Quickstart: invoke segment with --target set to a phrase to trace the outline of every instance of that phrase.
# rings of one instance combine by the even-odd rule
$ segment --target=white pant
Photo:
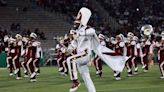
[[[83,53],[79,53],[75,55],[71,56],[67,58],[67,63],[70,75],[71,80],[75,80],[78,79],[77,70],[77,65],[76,67],[77,63],[79,66],[86,65],[87,65],[87,64],[89,61],[89,54],[86,52],[81,52]]]
[[[75,80],[78,79],[78,74],[77,76],[78,72],[77,74],[77,69],[78,66],[78,69],[81,75],[88,90],[88,92],[96,92],[95,86],[94,85],[92,81],[89,73],[89,69],[87,65],[90,60],[90,54],[88,54],[88,53],[84,51],[84,52],[76,54],[76,55],[71,56],[67,58],[67,62],[70,75],[71,79],[71,80]],[[76,66],[76,63],[77,64],[77,68]]]

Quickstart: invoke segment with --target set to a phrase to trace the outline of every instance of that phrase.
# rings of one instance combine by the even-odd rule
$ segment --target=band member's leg
[[[134,74],[138,74],[138,63],[139,57],[133,57],[132,62],[133,62],[134,70]]]
[[[16,56],[13,58],[13,62],[15,63],[13,63],[16,69],[15,72],[16,75],[17,73],[17,79],[20,79],[21,75],[20,65],[19,58],[20,57]]]
[[[164,78],[164,61],[160,61],[159,64],[160,69],[161,73],[161,78]]]
[[[67,76],[68,73],[68,66],[66,62],[66,60],[64,60],[62,64],[63,64],[64,72]]]
[[[132,77],[132,57],[130,57],[127,62],[126,64],[128,71],[127,70],[129,78],[131,75]]]
[[[87,52],[86,51],[69,57],[67,59],[68,67],[71,79],[72,81],[73,79],[72,87],[71,85],[70,92],[73,92],[77,90],[80,85],[80,81],[79,83],[78,78],[77,75],[78,77],[77,73],[78,74],[76,69],[73,69],[72,71],[71,67],[71,63],[74,64],[73,66],[75,67],[75,63],[79,65],[80,66],[86,65],[87,64],[89,60],[89,56]],[[81,70],[83,69],[81,68],[80,68]],[[88,79],[90,76],[88,77],[87,75]],[[84,76],[83,74],[82,76]],[[94,92],[93,90],[92,92]]]
[[[98,63],[99,71],[103,72],[102,71],[103,68],[102,67],[102,62],[100,58],[99,57]]]
[[[31,57],[29,60],[28,58],[27,67],[29,72],[31,76],[31,79],[33,77],[32,74],[33,76],[34,70],[33,61],[34,61]]]
[[[148,70],[148,64],[149,60],[148,59],[148,55],[145,55],[143,58],[144,66],[142,67],[144,70],[144,72],[147,72]]]
[[[102,65],[101,60],[98,56],[94,59],[94,63],[96,70],[96,75],[99,75],[101,78],[102,74]]]
[[[11,58],[7,58],[9,64],[9,68],[10,74],[8,75],[12,76],[13,74],[13,66],[12,59]]]
[[[11,57],[7,57],[6,62],[7,64],[7,68],[11,67],[10,66],[9,59],[11,59]]]
[[[96,90],[92,80],[89,73],[89,70],[87,65],[81,65],[83,66],[79,65],[78,64],[78,69],[81,75],[83,80],[84,80],[84,82],[88,90],[88,92],[96,92]]]
[[[37,74],[40,73],[39,65],[40,59],[38,58],[34,60],[33,63],[34,69]]]
[[[78,76],[77,69],[76,62],[72,62],[71,60],[73,60],[71,59],[75,57],[73,56],[67,58],[67,63],[70,76],[70,78],[73,82],[74,81],[78,80]]]
[[[16,56],[12,59],[13,63],[12,61],[14,69],[14,74],[18,73],[16,71],[17,68],[16,67],[16,61],[15,61],[17,57]]]
[[[98,69],[97,66],[98,68],[98,65],[96,61],[98,57],[94,58],[94,61],[93,62],[97,73]]]
[[[59,69],[59,70],[57,71],[62,72],[63,68],[63,63],[62,65],[63,59],[61,56],[58,60],[57,58],[57,62]]]
[[[24,70],[24,77],[28,77],[28,69],[26,65],[27,63],[27,61],[23,61],[25,62],[21,62],[22,67]]]
[[[39,72],[40,74],[40,60],[42,59],[38,58],[36,62],[36,67],[39,69],[36,71],[38,75]]]
[[[34,72],[37,68],[36,65],[37,59],[33,60]]]
[[[102,64],[101,60],[97,55],[96,61],[95,59],[97,71],[96,75],[97,73],[101,78],[102,76]]]
[[[27,63],[28,70],[30,73],[30,78],[31,80],[29,81],[34,82],[36,81],[36,73],[35,72],[33,63],[35,59],[31,58],[30,58]]]

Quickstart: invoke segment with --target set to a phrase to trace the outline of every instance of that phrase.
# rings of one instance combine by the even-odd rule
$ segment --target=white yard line
[[[0,70],[6,70],[8,68],[0,68]]]
[[[96,90],[96,92],[105,92],[103,91],[107,92],[114,91],[119,91],[132,90],[137,89],[135,90],[139,89],[152,88],[161,88],[162,87],[163,89],[163,86],[154,86],[150,87],[143,87],[131,88],[127,88],[123,89],[125,88],[119,89],[107,90],[108,89],[100,90]],[[77,91],[80,92],[87,92],[85,91]]]

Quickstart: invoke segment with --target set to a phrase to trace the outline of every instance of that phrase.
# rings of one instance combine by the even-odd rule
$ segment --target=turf
[[[95,71],[94,67],[91,67],[90,69],[92,78],[96,87],[97,92],[164,92],[164,80],[160,79],[160,74],[158,65],[156,65],[151,67],[148,73],[143,73],[140,66],[139,74],[136,76],[131,77],[127,77],[127,74],[125,70],[122,74],[122,80],[120,81],[115,81],[113,75],[113,71],[112,73],[111,69],[106,66],[104,66],[103,72],[103,78],[98,78],[100,77],[95,76]],[[6,69],[0,69],[0,92],[68,92],[68,90],[71,84],[71,82],[69,79],[69,77],[64,77],[58,74],[57,69],[56,67],[42,67],[41,70],[41,75],[37,77],[38,81],[34,83],[30,83],[28,78],[24,78],[21,80],[15,80],[15,78],[14,76],[10,77],[8,75],[8,70]],[[83,82],[80,77],[80,80],[82,84],[77,92],[87,92],[87,91]]]

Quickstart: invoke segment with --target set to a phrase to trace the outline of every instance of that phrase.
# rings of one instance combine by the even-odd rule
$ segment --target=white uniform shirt
[[[85,29],[88,27],[83,27],[78,30],[77,31],[78,36],[77,39],[77,53],[80,53],[87,49],[88,53],[92,54],[91,53],[91,52],[93,45],[92,47],[93,43],[92,45],[92,40],[95,35],[96,34],[94,29],[92,28]]]

